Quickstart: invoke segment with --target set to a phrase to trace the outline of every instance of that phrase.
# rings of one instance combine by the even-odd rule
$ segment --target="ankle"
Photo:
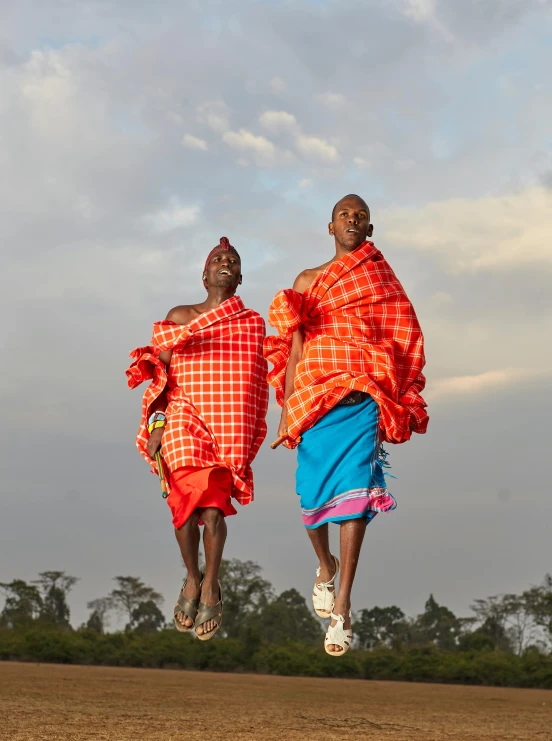
[[[334,613],[338,612],[344,615],[348,615],[351,608],[351,598],[350,594],[341,595],[338,593],[335,598]]]
[[[219,586],[218,578],[211,578],[205,577],[203,581],[202,588],[203,590],[211,592],[218,592]]]
[[[326,575],[328,579],[335,574],[336,569],[336,565],[334,559],[330,556],[319,560],[319,566],[322,574]]]
[[[202,579],[201,571],[197,570],[197,572],[192,572],[188,571],[187,578],[187,584],[194,587],[199,587]]]

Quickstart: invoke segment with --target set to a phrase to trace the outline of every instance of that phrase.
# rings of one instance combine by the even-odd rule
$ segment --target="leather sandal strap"
[[[222,601],[219,601],[215,606],[208,606],[201,602],[199,603],[199,607],[196,618],[196,624],[201,625],[209,621],[214,621],[218,624],[222,617]]]
[[[182,613],[187,618],[194,620],[198,612],[200,602],[199,598],[191,600],[184,597],[181,593],[175,605],[173,612],[174,617]]]
[[[200,601],[199,608],[195,623],[197,627],[211,621],[215,622],[215,626],[212,630],[197,636],[201,640],[208,640],[218,631],[222,624],[223,605],[222,590],[219,583],[219,601],[213,606],[208,606]]]
[[[199,608],[200,598],[190,599],[183,596],[183,591],[187,583],[187,578],[183,584],[173,611],[173,617],[176,618],[178,614],[183,614],[185,618],[191,619],[193,622],[195,619]],[[200,585],[203,581],[203,574]]]

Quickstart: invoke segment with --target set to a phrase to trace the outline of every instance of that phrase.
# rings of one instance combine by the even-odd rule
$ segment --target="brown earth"
[[[242,741],[330,741],[348,739],[407,741],[552,741],[552,691],[377,682],[354,680],[297,678],[178,671],[28,664],[0,662],[0,740],[5,741],[82,741],[87,740],[144,741]]]

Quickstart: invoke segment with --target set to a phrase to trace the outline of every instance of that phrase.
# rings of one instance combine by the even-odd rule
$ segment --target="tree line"
[[[14,659],[142,666],[167,666],[232,671],[261,671],[270,673],[357,677],[552,687],[552,576],[548,573],[541,582],[519,594],[503,594],[475,600],[469,617],[459,617],[430,595],[421,614],[408,618],[398,606],[363,608],[354,616],[355,649],[338,661],[325,655],[320,646],[325,629],[297,590],[290,588],[277,595],[257,563],[235,559],[223,561],[221,572],[225,601],[223,626],[219,635],[207,645],[200,645],[192,636],[179,634],[164,618],[162,595],[136,576],[115,576],[113,588],[108,594],[90,601],[88,621],[76,629],[71,626],[68,597],[78,578],[61,571],[44,571],[31,583],[18,579],[0,584],[5,599],[0,616],[0,659]],[[110,622],[115,615],[124,619],[124,630],[110,631]]]

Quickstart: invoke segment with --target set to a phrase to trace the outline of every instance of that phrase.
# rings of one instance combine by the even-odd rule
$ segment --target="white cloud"
[[[196,205],[183,205],[176,196],[173,196],[166,207],[146,216],[145,219],[152,230],[157,233],[165,233],[181,227],[188,227],[197,222],[200,212],[200,207]]]
[[[275,155],[276,149],[272,142],[262,136],[258,136],[245,129],[241,129],[237,132],[231,131],[225,132],[222,140],[232,148],[243,151],[251,151],[256,155],[259,161],[265,163],[273,160]]]
[[[323,105],[330,110],[335,111],[339,110],[344,105],[346,101],[346,97],[344,95],[330,92],[326,92],[315,95],[315,100]]]
[[[464,43],[444,49],[434,17],[411,5],[415,17],[390,18],[388,3],[325,3],[321,15],[307,2],[249,4],[243,0],[218,4],[217,19],[229,43],[213,44],[213,29],[199,4],[163,0],[157,5],[122,0],[115,14],[103,11],[114,3],[72,3],[70,13],[59,14],[59,0],[11,3],[5,20],[0,70],[0,240],[3,258],[3,314],[17,313],[17,332],[7,332],[3,342],[17,363],[5,366],[5,415],[26,425],[25,434],[48,429],[32,452],[37,461],[55,460],[55,449],[63,448],[71,468],[66,477],[83,483],[69,507],[56,505],[61,492],[54,472],[42,465],[24,468],[14,486],[40,493],[43,510],[60,533],[86,518],[94,482],[89,463],[100,455],[108,478],[124,473],[113,519],[138,502],[146,502],[136,522],[151,521],[152,478],[132,451],[140,393],[121,393],[127,350],[148,341],[150,322],[177,302],[202,300],[201,259],[222,234],[234,235],[248,256],[243,300],[265,315],[272,296],[303,267],[319,264],[331,251],[324,213],[357,179],[375,202],[376,237],[413,299],[427,338],[428,379],[444,379],[460,414],[438,415],[447,398],[446,385],[429,385],[437,395],[430,437],[400,451],[412,467],[410,482],[423,500],[413,515],[454,481],[455,454],[448,459],[446,418],[455,418],[454,438],[484,451],[473,463],[487,468],[492,482],[500,471],[517,473],[509,464],[510,447],[494,437],[504,428],[533,430],[528,450],[545,444],[549,385],[505,370],[513,366],[551,368],[552,315],[547,275],[532,250],[551,243],[545,217],[539,212],[542,235],[526,241],[535,213],[520,216],[528,201],[513,195],[506,216],[516,222],[501,229],[502,214],[473,204],[483,194],[499,194],[505,183],[534,182],[537,152],[547,152],[549,109],[542,19],[520,11],[538,0],[496,0],[464,2],[440,0],[435,11]],[[93,570],[64,544],[58,554],[51,550],[61,538],[31,538],[31,547],[13,540],[12,556],[30,578],[47,557],[54,565],[69,554],[89,599],[107,589],[117,559],[130,557],[153,583],[158,576],[148,570],[160,553],[138,549],[128,527],[107,555],[97,549]],[[233,149],[222,141],[223,133],[245,128],[279,142],[258,120],[265,108],[292,112],[305,129],[293,131],[282,145],[297,157],[289,171],[257,177],[255,148]],[[283,454],[281,466],[265,449],[255,463],[259,495],[289,488],[294,462]],[[547,490],[546,455],[537,455],[510,488],[522,485],[529,470],[533,514],[538,519]],[[535,268],[492,275],[450,274],[461,261],[466,272],[481,256],[515,268],[518,263],[503,253],[511,236],[516,256]],[[296,145],[296,134],[313,134],[337,148],[344,166],[318,156],[307,167]],[[525,57],[510,94],[488,104],[490,90],[512,54]],[[345,14],[356,13],[346,43],[325,48],[320,30]],[[428,142],[451,123],[457,147],[445,166],[431,155]],[[190,157],[181,140],[186,131],[206,141],[217,156]],[[416,205],[423,211],[418,224],[409,208],[394,224],[380,208],[390,195],[397,206]],[[396,583],[411,593],[403,607],[416,609],[425,584],[414,577]],[[371,97],[357,94],[359,52],[366,68],[379,70],[370,80]],[[423,577],[446,591],[452,558]],[[382,219],[400,232],[402,250],[394,250],[382,233]],[[330,200],[324,207],[297,183],[315,177],[316,190]],[[192,221],[198,192],[210,206],[209,219]],[[175,558],[159,588],[169,594],[180,568]],[[108,397],[116,423],[106,433],[102,410]],[[279,168],[292,157],[278,145],[270,165]],[[243,554],[263,546],[243,529]],[[461,601],[487,588],[468,579]],[[50,39],[56,49],[26,54],[42,38]],[[261,508],[275,497],[259,496],[253,520],[267,518]],[[412,171],[396,173],[394,161],[415,159]],[[355,116],[333,96],[338,93],[357,103]],[[100,442],[80,456],[79,438]],[[57,362],[36,364],[54,346]],[[72,436],[57,437],[55,427],[66,423]],[[443,206],[460,195],[453,218]],[[486,398],[493,387],[506,389],[501,399]],[[418,524],[426,542],[435,547],[421,517]],[[12,451],[4,450],[3,468],[10,473]],[[522,564],[527,573],[540,560],[532,555]],[[552,164],[546,160],[537,165],[545,180]],[[85,591],[75,620],[85,620]],[[296,548],[287,554],[289,567],[301,557]],[[454,508],[455,496],[440,500],[443,508]],[[512,575],[508,563],[491,578]],[[301,265],[294,267],[297,243],[301,243]],[[439,199],[441,203],[431,214],[423,206]],[[503,592],[525,587],[503,581]],[[486,486],[477,469],[473,478],[482,489]],[[435,244],[427,243],[428,229],[435,229]],[[18,498],[3,496],[4,509]],[[370,178],[358,167],[371,163]],[[367,22],[375,32],[366,44]],[[478,543],[475,530],[463,540]],[[18,529],[5,525],[1,538]],[[471,93],[472,106],[458,106]],[[340,86],[330,83],[338,69]]]
[[[474,375],[461,376],[443,379],[429,384],[425,396],[428,402],[444,396],[449,399],[460,396],[470,396],[486,392],[503,389],[512,386],[516,386],[523,382],[545,378],[552,376],[552,371],[518,368],[508,368],[500,370],[489,371]]]
[[[167,120],[178,125],[180,125],[184,124],[185,120],[183,116],[179,113],[171,110],[167,112]]]
[[[454,301],[453,297],[449,293],[442,291],[438,291],[430,297],[430,301],[433,307],[437,308],[452,304]]]
[[[437,0],[401,0],[402,10],[405,16],[420,24],[426,24],[436,30],[441,37],[449,42],[453,41],[453,36],[451,33],[439,19],[437,13]]]
[[[403,159],[394,161],[394,167],[395,171],[400,172],[405,172],[415,167],[415,161],[411,159]]]
[[[500,196],[489,196],[478,199],[453,199],[430,203],[420,208],[393,208],[381,210],[380,217],[386,240],[396,247],[434,254],[453,272],[500,270],[513,270],[523,265],[532,267],[543,266],[552,267],[552,191],[543,187],[533,187],[519,193]]]
[[[299,186],[303,189],[307,188],[311,186],[313,182],[312,179],[306,178],[305,178],[301,180],[300,179]]]
[[[207,125],[216,132],[220,133],[226,131],[229,127],[229,110],[226,104],[221,100],[209,101],[200,104],[197,108],[198,120]]]
[[[99,215],[94,203],[92,199],[85,195],[78,195],[75,201],[75,210],[81,215],[83,219],[87,220],[91,220],[95,218]]]
[[[278,93],[282,93],[287,91],[287,86],[284,80],[277,76],[274,76],[270,82],[270,86],[274,92]]]
[[[73,74],[62,53],[55,51],[40,51],[36,50],[31,53],[29,61],[25,65],[25,77],[21,87],[22,95],[37,105],[44,105],[49,107],[53,100],[60,103],[69,99],[74,95],[76,88]]]
[[[403,6],[403,11],[406,16],[411,18],[417,22],[421,22],[433,18],[436,8],[436,0],[402,0]]]
[[[185,147],[194,150],[208,151],[208,147],[207,142],[203,139],[194,136],[190,134],[185,134],[182,140],[182,143]]]
[[[371,167],[371,162],[369,159],[361,157],[355,157],[353,160],[354,164],[358,167],[362,169],[370,169]]]
[[[339,154],[336,148],[331,144],[325,140],[317,137],[312,137],[301,134],[296,138],[296,146],[299,152],[304,156],[328,162],[337,162],[339,159]]]
[[[284,130],[293,131],[297,129],[297,120],[295,116],[285,111],[277,111],[272,110],[266,111],[259,118],[260,122],[264,127],[273,132],[276,132]]]

